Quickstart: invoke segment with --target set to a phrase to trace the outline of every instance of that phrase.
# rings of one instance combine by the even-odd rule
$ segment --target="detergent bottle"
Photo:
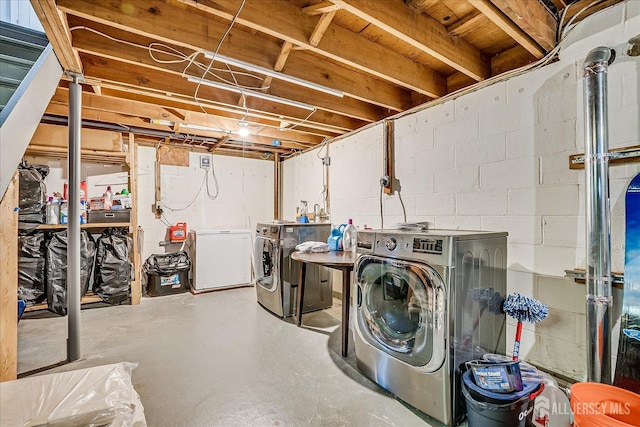
[[[343,251],[343,235],[346,225],[347,224],[342,224],[337,228],[332,228],[331,233],[327,241],[328,247],[329,245],[329,250],[336,251]]]

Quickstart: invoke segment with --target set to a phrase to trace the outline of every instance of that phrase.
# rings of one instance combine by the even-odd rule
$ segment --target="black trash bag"
[[[19,222],[42,223],[46,223],[46,203],[47,199],[46,190],[44,179],[49,173],[49,167],[45,165],[36,165],[28,166],[24,162],[18,166],[19,178]]]
[[[143,269],[144,273],[148,275],[150,274],[162,276],[169,276],[180,272],[189,271],[191,267],[191,261],[187,252],[183,251],[178,251],[178,252],[163,254],[152,254],[145,262]]]
[[[38,231],[28,234],[22,234],[18,236],[18,299],[24,300],[29,307],[45,299],[46,286],[45,275],[46,259],[45,255],[46,247],[46,232],[42,231]]]
[[[50,311],[60,315],[66,315],[67,311],[67,276],[67,229],[63,231],[52,233],[51,238],[47,246],[46,255],[47,286],[46,290],[48,307]],[[80,259],[80,274],[81,296],[85,295],[89,288],[89,282],[93,268],[96,249],[94,239],[88,231],[81,230]]]
[[[97,242],[95,273],[93,288],[93,292],[99,296],[106,303],[114,305],[120,304],[128,300],[130,290],[133,265],[130,260],[130,256],[133,243],[126,229],[114,228],[107,228]]]

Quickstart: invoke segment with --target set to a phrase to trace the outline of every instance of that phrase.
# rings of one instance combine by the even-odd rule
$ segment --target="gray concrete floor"
[[[143,299],[139,306],[102,307],[82,310],[82,336],[83,360],[60,366],[45,372],[50,373],[125,361],[139,363],[133,374],[133,383],[142,400],[149,426],[439,426],[437,422],[398,400],[356,370],[352,343],[347,359],[340,357],[340,301],[335,299],[334,308],[304,315],[302,328],[271,315],[256,302],[255,288],[249,287],[195,295],[185,294]],[[19,372],[26,372],[56,363],[66,358],[66,318],[31,313],[19,322]]]

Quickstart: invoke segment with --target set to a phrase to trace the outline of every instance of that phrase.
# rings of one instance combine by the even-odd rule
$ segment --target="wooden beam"
[[[310,16],[327,14],[327,13],[339,11],[339,7],[332,3],[328,1],[314,5],[302,8],[302,12]]]
[[[292,43],[379,78],[403,87],[435,97],[445,95],[445,78],[435,71],[411,60],[388,48],[382,46],[348,30],[338,26],[331,27],[331,31],[326,32],[317,47],[309,43],[308,35],[313,33],[316,24],[313,18],[303,13],[301,9],[290,3],[277,0],[262,0],[258,2],[246,2],[236,22],[264,33]],[[231,0],[223,3],[210,0],[178,0],[182,2],[224,19],[232,19],[239,4],[239,0]],[[384,1],[385,7],[390,2]]]
[[[187,111],[201,112],[204,110],[208,116],[238,120],[243,118],[245,114],[235,111],[229,111],[222,109],[217,109],[212,105],[202,101],[199,104],[192,99],[178,99],[175,97],[164,94],[152,93],[134,89],[124,89],[122,86],[107,86],[103,91],[106,96],[115,97],[126,100],[151,104],[174,107],[183,109]],[[344,133],[344,131],[329,130],[325,127],[310,127],[305,124],[301,124],[290,131],[294,133],[299,133],[310,138],[315,137],[335,137]],[[253,123],[264,125],[265,127],[279,129],[280,118],[276,118],[265,115],[258,115],[250,113]]]
[[[598,0],[578,0],[567,6],[567,12],[563,24],[564,25],[578,13],[580,14],[573,23],[578,22],[598,11],[623,1],[624,0],[607,0],[599,2]]]
[[[284,41],[280,52],[273,68],[276,71],[281,72],[283,69],[291,51],[293,47],[293,44],[287,41]]]
[[[18,218],[19,195],[18,173],[16,172],[0,202],[0,382],[13,380],[17,378],[18,337],[17,328],[18,319],[17,312],[18,290]]]
[[[70,31],[63,13],[58,10],[54,0],[30,0],[33,8],[44,29],[47,36],[60,63],[65,70],[77,73],[82,73],[82,64],[77,53],[72,47]]]
[[[90,76],[103,82],[119,83],[158,92],[182,96],[186,98],[193,98],[197,85],[179,76],[169,74],[163,71],[152,70],[147,67],[82,53],[81,57],[85,66],[85,75]],[[254,112],[264,112],[276,116],[288,117],[295,121],[301,121],[309,114],[309,110],[252,97],[247,97],[247,108]],[[317,109],[308,121],[345,130],[353,130],[363,125],[362,121]],[[237,93],[201,85],[197,97],[219,106],[238,110],[236,105],[238,97]]]
[[[544,49],[524,31],[507,16],[501,11],[489,0],[467,0],[476,8],[519,44],[525,48],[537,58],[542,58],[546,53]]]
[[[516,46],[492,57],[491,61],[493,74],[497,75],[531,63],[536,61],[536,57],[529,52],[523,47],[517,44]]]
[[[107,2],[97,2],[90,0],[58,0],[58,6],[68,14],[81,17],[99,23],[167,43],[184,47],[193,50],[210,51],[226,32],[227,26],[184,7],[180,7],[157,0],[130,2],[123,0],[115,0]],[[402,111],[410,106],[410,96],[408,91],[388,83],[303,52],[297,52],[287,60],[286,74],[339,90],[351,97],[398,111]],[[265,39],[234,28],[221,46],[218,53],[267,68],[272,67],[281,50],[279,41]],[[268,16],[269,9],[260,12],[267,21],[278,17],[278,12],[273,16]],[[260,9],[264,4],[260,2],[246,2],[246,6]],[[313,27],[304,36],[305,44]],[[277,5],[289,5],[285,1]],[[122,13],[123,9],[129,10],[127,14]],[[303,15],[308,20],[313,18]]]
[[[77,49],[83,54],[87,53],[93,55],[124,62],[137,66],[145,66],[157,71],[167,72],[182,78],[186,62],[161,64],[153,60],[146,49],[139,48],[123,44],[88,31],[76,30],[74,34],[75,38],[74,42]],[[349,97],[341,98],[306,88],[276,79],[269,92],[273,95],[313,105],[322,110],[371,122],[379,120],[382,114],[381,108]],[[123,39],[136,40],[136,38],[119,31],[100,27],[101,31],[107,32],[113,37]],[[233,105],[237,105],[241,97],[234,93],[229,100],[233,99]],[[145,45],[153,41],[149,39],[139,40]],[[186,56],[192,53],[188,50],[183,50]],[[89,73],[84,73],[91,78],[97,77]],[[254,80],[250,80],[246,84],[253,84]],[[201,74],[201,69],[196,71]],[[208,78],[213,80],[213,76]]]
[[[138,207],[138,178],[137,155],[137,145],[135,141],[135,137],[133,133],[129,133],[128,138],[129,155],[128,156],[128,186],[132,198],[131,221],[131,232],[133,236],[133,256],[134,278],[131,283],[131,304],[136,305],[140,303],[142,291],[141,278],[141,262],[139,250],[137,213]]]
[[[220,147],[229,141],[230,137],[228,135],[220,138],[217,142],[212,145],[209,146],[208,150],[209,152],[213,152]]]
[[[491,76],[488,63],[479,50],[464,40],[451,37],[444,26],[432,18],[423,14],[415,14],[400,0],[389,0],[382,2],[374,0],[330,0],[341,8],[380,28],[423,52],[428,54],[459,71],[479,81]]]
[[[478,23],[483,21],[487,18],[477,10],[463,18],[463,19],[447,27],[450,35],[460,37],[464,37],[468,33],[478,26]]]
[[[312,46],[317,47],[323,36],[327,30],[337,12],[333,11],[321,15],[319,20],[310,37],[309,38],[309,42]]]
[[[556,43],[556,34],[557,24],[556,19],[541,2],[537,1],[521,0],[490,0],[495,6],[546,51],[549,51],[555,47]]]

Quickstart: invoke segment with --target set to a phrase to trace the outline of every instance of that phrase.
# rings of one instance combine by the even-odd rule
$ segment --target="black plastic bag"
[[[18,167],[19,177],[19,222],[46,223],[46,203],[47,199],[44,178],[49,174],[49,167],[45,165],[37,165],[27,166],[25,161]]]
[[[45,299],[46,290],[45,271],[46,232],[42,231],[37,231],[30,234],[18,235],[18,298],[24,300],[29,307]]]
[[[181,272],[190,270],[191,266],[191,261],[186,251],[179,251],[174,253],[160,254],[152,254],[145,262],[142,270],[147,274],[151,274],[165,276],[172,275]]]
[[[128,235],[126,229],[109,228],[104,231],[102,236],[97,241],[95,277],[93,287],[93,292],[99,296],[105,302],[113,305],[117,305],[128,300],[131,283],[131,276],[133,265],[130,260],[130,255],[132,248],[132,240]]]
[[[49,310],[60,315],[66,315],[67,311],[67,240],[67,229],[63,231],[52,233],[46,252],[47,272],[47,301]],[[88,231],[81,231],[80,258],[80,274],[81,296],[85,295],[89,287],[89,282],[93,268],[96,249],[94,239]]]

